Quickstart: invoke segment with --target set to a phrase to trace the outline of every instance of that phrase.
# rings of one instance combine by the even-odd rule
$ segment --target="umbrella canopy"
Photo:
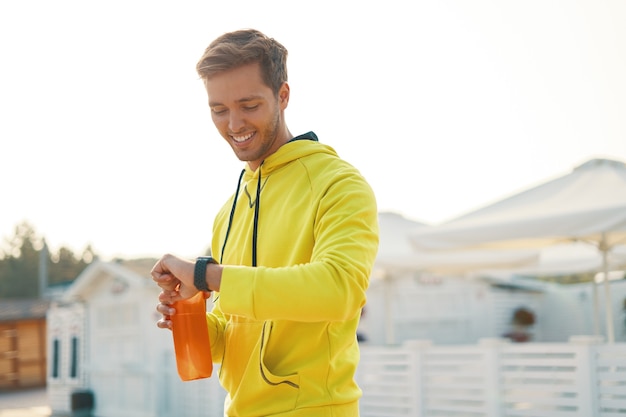
[[[414,249],[411,243],[411,233],[416,229],[430,228],[428,225],[408,219],[399,214],[390,212],[380,212],[379,216],[380,236],[379,250],[375,264],[375,268],[387,271],[425,271],[443,274],[460,274],[472,271],[497,268],[519,268],[525,266],[536,265],[539,260],[539,251],[535,249],[525,249],[513,251],[495,249],[446,251],[439,253]]]
[[[580,274],[588,275],[587,279],[591,281],[597,272],[603,270],[603,258],[601,253],[593,246],[585,242],[572,242],[548,246],[540,249],[539,258],[535,264],[531,264],[523,265],[519,268],[510,269],[503,269],[499,272],[504,272],[513,273],[519,276],[554,278],[565,275]],[[608,266],[611,271],[616,271],[626,268],[626,245],[621,245],[613,248],[609,254],[608,259]],[[493,268],[489,271],[493,272]]]
[[[378,212],[379,230],[379,250],[377,256],[379,258],[385,258],[388,256],[409,254],[414,252],[410,239],[410,233],[417,228],[429,227],[427,224],[409,219],[398,213],[386,211]]]
[[[375,267],[390,271],[404,271],[427,272],[439,274],[465,274],[471,272],[496,269],[514,269],[537,266],[540,260],[540,254],[535,250],[517,250],[513,251],[499,250],[461,250],[442,253],[434,253],[419,251],[409,255],[397,255],[377,259]]]
[[[461,248],[535,248],[575,241],[588,242],[596,247],[602,259],[602,270],[608,274],[610,252],[615,247],[626,242],[626,166],[623,162],[605,159],[592,159],[567,174],[437,226],[415,229],[411,235],[411,241],[417,250],[457,250]],[[614,338],[611,307],[607,297],[607,339],[612,342]],[[607,296],[610,290],[608,280],[604,280]]]

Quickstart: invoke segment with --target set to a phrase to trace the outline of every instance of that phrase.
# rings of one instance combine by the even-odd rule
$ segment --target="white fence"
[[[434,346],[427,342],[412,342],[400,347],[384,347],[364,346],[357,378],[364,392],[361,402],[361,417],[616,417],[626,417],[626,344],[593,344],[592,340],[580,338],[565,344],[512,344],[497,340],[484,340],[479,345],[465,346]]]
[[[593,338],[573,338],[570,343],[539,343],[513,344],[500,339],[486,339],[475,345],[438,346],[426,341],[413,341],[397,347],[362,345],[357,380],[364,394],[360,402],[360,417],[626,417],[626,343],[608,344],[594,343]],[[178,382],[175,374],[163,380],[169,382],[162,399],[170,398],[159,407],[161,417],[221,417],[224,392],[218,385],[217,370],[215,375],[209,379],[185,383]]]

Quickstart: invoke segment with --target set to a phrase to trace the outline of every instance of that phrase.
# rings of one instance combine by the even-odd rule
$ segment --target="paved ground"
[[[0,391],[0,417],[47,417],[51,415],[51,411],[49,406],[45,387],[20,391]]]

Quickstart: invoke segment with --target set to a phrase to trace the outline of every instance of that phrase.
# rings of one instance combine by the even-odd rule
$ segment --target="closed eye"
[[[256,110],[259,106],[259,104],[254,104],[256,105],[248,105],[243,107],[245,111],[252,111]]]

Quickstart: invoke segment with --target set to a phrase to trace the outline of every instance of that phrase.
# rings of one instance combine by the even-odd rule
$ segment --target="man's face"
[[[213,122],[220,133],[230,145],[238,158],[243,161],[247,161],[251,169],[256,170],[263,160],[274,152],[288,140],[287,131],[283,117],[283,111],[287,106],[289,95],[289,87],[285,82],[276,98],[271,89],[262,82],[259,65],[255,63],[230,70],[213,76],[205,82]]]

